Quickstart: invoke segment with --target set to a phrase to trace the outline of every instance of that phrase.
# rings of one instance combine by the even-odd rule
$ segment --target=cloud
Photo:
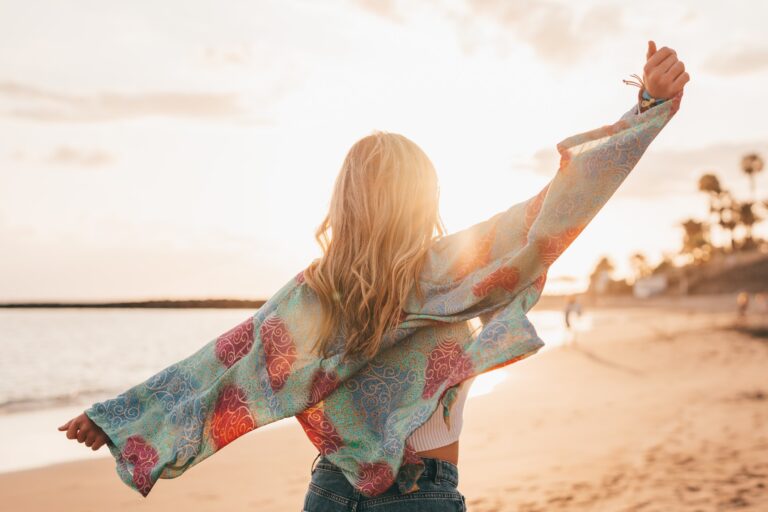
[[[740,169],[741,158],[745,153],[756,152],[768,156],[768,145],[764,142],[756,142],[716,144],[698,148],[649,150],[641,159],[621,188],[626,194],[640,198],[657,198],[661,196],[687,194],[696,194],[698,179],[702,174],[712,172],[719,176],[724,187],[733,190],[737,197],[745,196],[748,181]],[[535,152],[527,164],[517,164],[515,167],[534,171],[548,177],[554,177],[559,165],[559,156],[555,148],[544,148]]]
[[[241,42],[212,46],[206,46],[203,50],[203,59],[206,64],[211,64],[219,66],[237,66],[258,65],[263,66],[265,63],[260,51],[252,44]]]
[[[552,0],[466,0],[462,12],[457,11],[454,3],[443,0],[429,0],[429,6],[454,23],[462,46],[468,52],[472,51],[477,32],[482,32],[478,24],[489,21],[500,26],[503,33],[512,33],[530,45],[541,58],[557,64],[568,65],[583,57],[591,46],[624,29],[622,21],[623,11],[619,5],[597,4],[581,15],[577,15],[571,4]],[[381,17],[402,22],[402,17],[397,8],[397,0],[355,0],[356,5]],[[505,40],[498,40],[498,44],[506,44]]]
[[[403,15],[398,11],[397,4],[397,0],[355,0],[356,5],[357,5],[363,9],[376,15],[398,23],[405,21]]]
[[[18,162],[22,162],[26,160],[27,156],[26,152],[20,149],[16,149],[8,155],[13,160]]]
[[[745,74],[762,71],[768,68],[768,47],[751,47],[738,50],[730,50],[713,55],[703,63],[703,69],[713,74],[720,75],[734,75]]]
[[[19,162],[24,162],[38,160],[44,163],[65,166],[72,166],[88,168],[99,167],[107,165],[115,161],[115,157],[111,153],[97,149],[81,149],[68,146],[58,146],[44,156],[34,157],[25,151],[20,149],[15,150],[9,154],[10,159]]]
[[[552,1],[528,0],[511,2],[503,0],[470,0],[468,4],[474,17],[488,18],[512,30],[515,34],[530,45],[540,57],[554,63],[566,65],[582,57],[593,44],[622,29],[622,9],[615,5],[595,5],[579,18],[570,5]]]
[[[113,156],[109,153],[99,150],[85,150],[64,146],[60,146],[50,153],[46,161],[53,164],[62,165],[84,167],[97,167],[106,165],[110,163],[114,160]]]
[[[212,46],[204,48],[204,57],[207,62],[213,64],[238,65],[244,65],[250,63],[253,59],[253,51],[247,44],[238,44],[227,47],[218,47]]]
[[[57,122],[96,122],[121,120],[152,116],[191,119],[237,121],[250,121],[247,110],[240,106],[238,95],[231,93],[206,93],[164,92],[129,94],[109,92],[91,95],[78,95],[58,92],[16,82],[0,82],[0,97],[4,97],[23,106],[13,106],[0,114],[5,116],[40,121]]]

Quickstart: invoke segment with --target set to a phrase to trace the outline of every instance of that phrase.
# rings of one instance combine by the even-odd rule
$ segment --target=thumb
[[[72,421],[71,419],[64,424],[58,427],[58,430],[63,431],[63,430],[67,430]]]
[[[647,59],[650,59],[656,52],[657,51],[655,42],[651,40],[648,42]]]

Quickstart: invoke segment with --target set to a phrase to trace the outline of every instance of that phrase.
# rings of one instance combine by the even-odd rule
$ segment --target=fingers
[[[70,420],[69,425],[67,429],[66,437],[69,439],[76,439],[79,425],[79,423],[76,418],[72,420]]]
[[[655,52],[646,63],[644,69],[645,72],[648,73],[652,71],[662,62],[671,55],[676,55],[675,51],[667,47],[663,47]]]
[[[681,73],[675,80],[672,85],[672,90],[677,91],[682,90],[684,85],[690,80],[690,75],[686,72]]]
[[[78,442],[83,443],[88,435],[92,430],[87,425],[82,416],[78,416],[70,421],[68,426],[66,435],[68,439],[77,439]]]
[[[668,72],[678,61],[676,53],[672,53],[656,66],[656,73],[662,75]]]
[[[97,439],[99,434],[93,431],[90,431],[85,438],[84,443],[87,447],[91,447]]]
[[[673,82],[680,74],[681,74],[685,71],[685,67],[683,61],[677,61],[668,71],[667,73],[670,77]]]
[[[103,434],[99,436],[98,436],[96,440],[91,447],[93,451],[97,450],[106,443],[107,437],[107,436]]]
[[[649,42],[648,40],[647,60],[651,58],[656,52],[656,46],[654,41],[650,40]]]
[[[84,414],[81,415],[66,422],[65,424],[58,427],[60,431],[66,430],[66,435],[68,439],[77,439],[78,442],[83,443],[95,451],[108,442],[109,438],[103,431]]]
[[[86,439],[87,435],[91,433],[90,429],[83,425],[81,425],[77,433],[77,439],[79,443],[83,443]]]

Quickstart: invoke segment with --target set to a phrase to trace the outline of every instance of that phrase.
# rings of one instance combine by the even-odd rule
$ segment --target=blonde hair
[[[407,297],[415,285],[418,299],[424,299],[418,283],[425,256],[435,237],[444,235],[446,231],[438,210],[439,188],[433,164],[417,144],[400,134],[376,130],[357,141],[348,151],[334,185],[329,211],[314,235],[323,251],[323,256],[313,261],[304,271],[304,279],[317,294],[322,311],[322,320],[316,327],[316,340],[312,350],[328,358],[334,334],[341,327],[345,334],[342,360],[357,355],[372,357],[378,352],[384,333],[398,325]]]

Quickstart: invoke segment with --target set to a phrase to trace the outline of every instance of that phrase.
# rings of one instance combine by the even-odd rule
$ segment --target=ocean
[[[77,459],[108,455],[106,448],[93,453],[78,443],[67,440],[56,428],[94,402],[108,398],[148,378],[169,365],[187,356],[234,325],[252,316],[255,310],[237,309],[130,309],[53,308],[49,309],[0,309],[0,438],[0,473]],[[529,317],[548,348],[562,344],[565,334],[561,311],[533,311]],[[468,398],[488,393],[497,384],[508,377],[509,368],[501,368],[476,377]],[[279,427],[295,419],[287,418],[261,428]]]

